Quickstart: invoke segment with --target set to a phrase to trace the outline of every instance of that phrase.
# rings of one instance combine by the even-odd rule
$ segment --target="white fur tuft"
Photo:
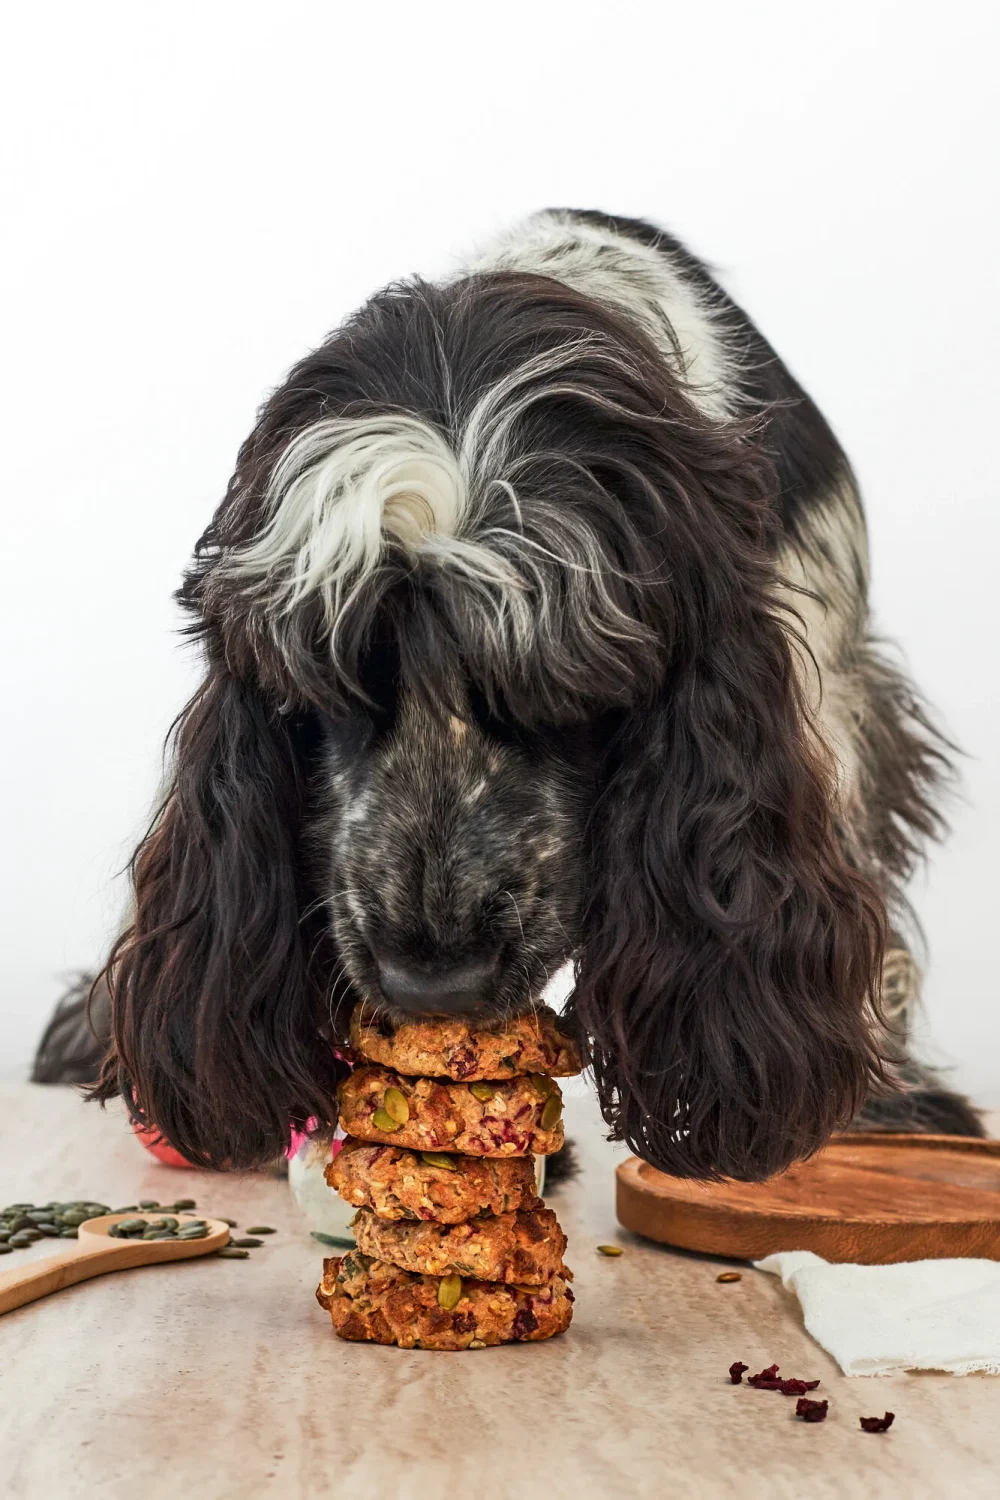
[[[258,538],[227,559],[226,568],[238,576],[269,577],[281,606],[288,612],[307,595],[320,593],[331,623],[340,614],[346,589],[379,566],[388,540],[397,544],[415,561],[429,545],[433,551],[457,540],[468,510],[469,483],[465,467],[441,433],[419,419],[403,414],[357,419],[329,418],[305,428],[289,445],[271,476],[267,497],[270,519]]]

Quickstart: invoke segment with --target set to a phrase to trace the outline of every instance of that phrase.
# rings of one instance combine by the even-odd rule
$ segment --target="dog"
[[[917,993],[903,888],[927,840],[937,834],[951,751],[910,682],[871,636],[865,522],[856,480],[827,422],[769,345],[699,260],[659,227],[595,212],[560,210],[538,213],[440,281],[408,280],[382,290],[299,364],[263,406],[221,504],[198,544],[178,597],[205,652],[206,676],[175,727],[173,780],[132,864],[135,906],[99,983],[110,1041],[92,1096],[117,1097],[194,1163],[247,1169],[273,1159],[307,1120],[331,1127],[347,1017],[360,999],[386,1022],[446,1012],[490,1021],[529,1009],[567,960],[575,967],[566,1020],[586,1042],[602,1111],[613,1136],[671,1175],[760,1180],[813,1152],[839,1127],[981,1131],[974,1110],[907,1055],[904,1022]]]

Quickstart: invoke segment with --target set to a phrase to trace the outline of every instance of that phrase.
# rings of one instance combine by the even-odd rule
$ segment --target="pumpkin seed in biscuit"
[[[382,1108],[398,1126],[409,1122],[410,1114],[408,1101],[402,1091],[394,1087],[390,1087],[385,1090]]]
[[[427,1152],[421,1152],[421,1158],[426,1164],[453,1172],[458,1170],[457,1164],[452,1156],[445,1153]]]
[[[552,1131],[561,1119],[563,1109],[562,1098],[557,1094],[552,1094],[546,1101],[541,1114],[540,1123],[542,1130]]]
[[[463,1289],[461,1277],[453,1274],[443,1277],[439,1284],[437,1298],[439,1305],[447,1311],[453,1310],[461,1299],[463,1293]]]

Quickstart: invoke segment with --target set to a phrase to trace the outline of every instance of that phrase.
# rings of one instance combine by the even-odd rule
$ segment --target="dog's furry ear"
[[[623,726],[593,826],[592,877],[574,1010],[593,1039],[595,1073],[603,1110],[616,1135],[658,1168],[678,1176],[760,1180],[817,1149],[833,1129],[848,1123],[882,1070],[867,1011],[881,960],[884,918],[880,898],[842,853],[833,821],[833,769],[809,725],[795,673],[789,627],[773,607],[763,565],[728,571],[721,551],[705,562],[704,577],[681,579],[687,598],[699,601],[678,638],[682,652],[654,705],[632,713]]]
[[[135,907],[131,924],[114,946],[105,971],[112,1005],[112,1044],[93,1095],[102,1101],[121,1094],[134,1119],[152,1126],[194,1164],[245,1169],[271,1161],[287,1147],[291,1129],[314,1117],[324,1126],[334,1123],[338,1064],[319,1032],[324,997],[318,976],[337,971],[323,922],[311,923],[302,879],[301,832],[307,770],[301,741],[306,728],[278,712],[256,689],[214,668],[177,723],[174,780],[159,814],[132,861]]]

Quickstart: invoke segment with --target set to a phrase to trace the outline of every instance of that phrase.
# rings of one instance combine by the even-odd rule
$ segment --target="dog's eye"
[[[514,720],[513,716],[508,714],[502,701],[496,701],[492,706],[484,693],[477,687],[471,685],[468,696],[469,708],[473,719],[478,728],[490,739],[501,744],[526,749],[530,744],[530,737],[527,731]]]
[[[369,647],[359,667],[359,682],[368,699],[367,710],[375,732],[382,735],[392,732],[397,719],[400,697],[400,663],[398,650],[392,641],[378,640]]]
[[[375,737],[376,731],[372,716],[365,709],[358,707],[335,714],[317,711],[317,719],[323,740],[328,747],[347,757],[356,757],[366,750]]]

